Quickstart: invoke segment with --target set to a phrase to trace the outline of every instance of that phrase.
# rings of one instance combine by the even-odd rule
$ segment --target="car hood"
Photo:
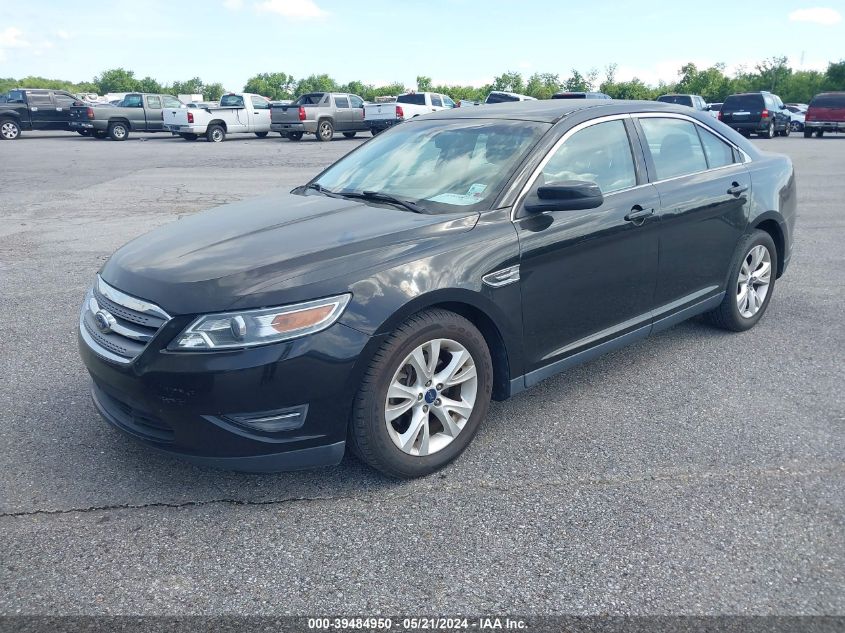
[[[367,270],[398,258],[412,259],[442,240],[449,233],[469,231],[478,220],[478,213],[439,215],[418,214],[394,207],[328,197],[319,194],[297,195],[282,193],[219,207],[162,226],[121,247],[102,268],[103,280],[124,292],[154,302],[173,315],[283,304],[343,292]],[[323,283],[335,279],[338,283]]]

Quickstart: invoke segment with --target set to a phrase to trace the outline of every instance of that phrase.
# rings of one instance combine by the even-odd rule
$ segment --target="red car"
[[[845,132],[845,92],[828,92],[816,95],[810,103],[805,120],[804,137],[809,138],[814,132],[818,138],[823,136],[824,132]]]

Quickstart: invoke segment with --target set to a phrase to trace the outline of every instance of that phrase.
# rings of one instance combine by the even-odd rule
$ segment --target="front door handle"
[[[748,185],[742,184],[742,185],[736,182],[733,182],[731,187],[727,191],[728,195],[739,196],[743,193],[748,190]]]
[[[631,210],[624,218],[626,221],[633,222],[636,224],[640,224],[647,218],[654,214],[654,208],[644,209],[638,205],[635,205]]]

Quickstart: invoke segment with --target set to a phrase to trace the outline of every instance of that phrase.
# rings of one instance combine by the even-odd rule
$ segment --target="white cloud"
[[[243,0],[224,0],[223,4],[227,9],[234,10],[238,10],[242,8],[243,4]]]
[[[842,21],[842,16],[837,10],[830,8],[816,7],[814,8],[799,9],[790,13],[788,17],[790,21],[799,22],[808,22],[828,26],[837,24]]]
[[[29,42],[23,39],[23,32],[19,29],[15,27],[7,27],[6,29],[0,32],[0,49],[7,48],[25,48],[30,46]]]
[[[324,17],[329,14],[322,9],[312,0],[266,0],[256,4],[255,7],[259,12],[266,12],[275,13],[289,18],[302,19],[311,19]]]
[[[57,32],[56,30],[56,35],[59,39],[66,40],[70,38],[71,36],[67,31],[63,30],[58,30]]]

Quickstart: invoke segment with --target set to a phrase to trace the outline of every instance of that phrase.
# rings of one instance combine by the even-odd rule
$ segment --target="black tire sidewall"
[[[414,325],[415,319],[410,319],[411,329],[399,328],[399,336],[386,342],[383,349],[386,353],[376,361],[371,369],[374,379],[369,389],[360,391],[356,399],[352,433],[366,434],[367,442],[377,458],[377,463],[369,462],[381,471],[393,476],[406,478],[424,476],[442,468],[460,455],[471,442],[488,411],[493,380],[492,363],[489,350],[483,336],[469,321],[453,313],[438,310],[418,315],[417,322],[422,323],[418,327]],[[434,454],[423,457],[411,456],[401,451],[392,441],[387,431],[384,412],[387,390],[399,365],[417,346],[435,338],[447,338],[459,342],[470,352],[475,363],[478,377],[478,388],[475,406],[463,430],[449,445]]]
[[[206,135],[207,141],[214,143],[221,142],[225,141],[225,130],[219,125],[215,125],[210,126],[207,130]],[[214,141],[214,134],[218,129],[221,135],[220,140]]]

